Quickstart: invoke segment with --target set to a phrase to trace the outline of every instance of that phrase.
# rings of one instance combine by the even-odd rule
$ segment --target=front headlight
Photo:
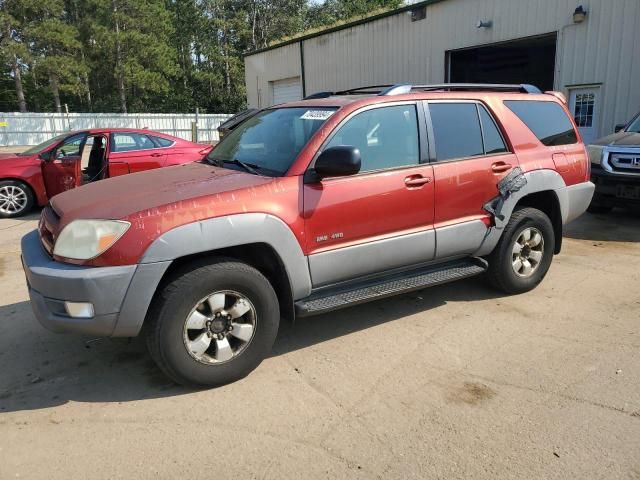
[[[88,260],[98,256],[110,248],[130,227],[130,223],[125,221],[111,220],[74,220],[65,227],[57,239],[53,251],[54,255],[79,260]]]
[[[604,147],[599,145],[588,145],[587,150],[590,162],[592,164],[600,165],[604,151]]]

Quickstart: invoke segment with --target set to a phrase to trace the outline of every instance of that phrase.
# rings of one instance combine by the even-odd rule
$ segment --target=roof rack
[[[365,86],[341,91],[333,92],[328,91],[315,93],[304,98],[305,100],[309,99],[326,98],[337,95],[370,95],[389,96],[409,93],[412,91],[436,91],[440,90],[449,91],[493,91],[536,94],[541,94],[542,92],[538,87],[528,84],[503,84],[459,83],[444,83],[442,84],[414,85],[410,84],[376,85]]]

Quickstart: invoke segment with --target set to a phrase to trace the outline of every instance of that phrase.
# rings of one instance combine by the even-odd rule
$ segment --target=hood
[[[20,156],[13,153],[0,153],[0,175],[2,175],[2,171],[8,168],[21,167],[25,166],[29,166],[40,163],[40,161],[37,157],[32,155],[26,156]]]
[[[137,213],[167,205],[208,197],[215,198],[223,194],[259,186],[272,182],[273,178],[254,175],[235,170],[219,168],[203,163],[192,163],[183,165],[130,174],[103,180],[65,192],[54,197],[50,203],[65,224],[74,219],[81,218],[106,219],[122,219]]]
[[[604,137],[592,143],[593,145],[608,146],[635,147],[640,147],[640,133],[630,132],[619,132],[614,134]]]

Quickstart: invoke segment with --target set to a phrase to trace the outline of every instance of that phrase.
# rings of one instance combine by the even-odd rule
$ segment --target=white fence
[[[146,128],[182,138],[192,141],[192,122],[196,121],[196,114],[157,114],[75,113],[65,114],[43,113],[0,113],[0,146],[33,145],[38,144],[54,136],[73,130],[79,130],[95,128]],[[199,114],[197,118],[198,132],[198,142],[205,143],[215,142],[219,140],[217,127],[231,116],[226,114]]]

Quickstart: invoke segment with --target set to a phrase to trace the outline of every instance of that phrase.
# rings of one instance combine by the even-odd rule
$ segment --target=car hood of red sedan
[[[4,167],[11,166],[15,166],[31,164],[34,162],[34,156],[30,155],[21,156],[14,153],[0,153],[0,169]]]
[[[192,163],[184,165],[153,170],[107,179],[62,193],[54,197],[51,201],[52,208],[62,219],[64,225],[77,218],[106,219],[122,219],[137,213],[164,206],[211,196],[213,202],[221,194],[256,187],[273,181],[273,178],[260,176],[229,169],[225,169],[202,163]]]

